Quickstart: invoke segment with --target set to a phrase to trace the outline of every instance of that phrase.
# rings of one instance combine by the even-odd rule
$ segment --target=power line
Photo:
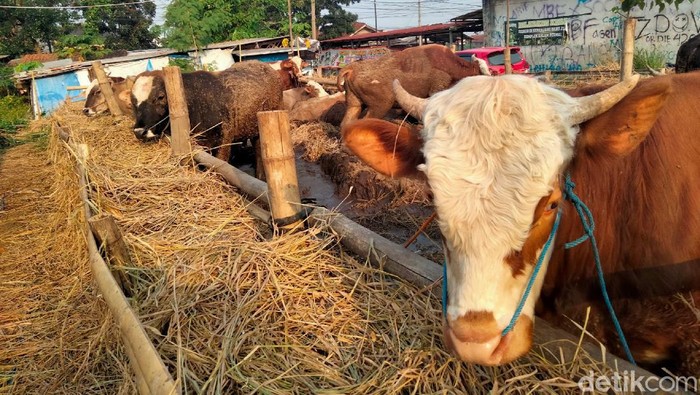
[[[145,0],[143,1],[108,4],[82,5],[84,6],[26,6],[4,5],[0,5],[0,8],[5,9],[64,9],[85,9],[101,7],[125,6],[128,5],[136,5],[150,3],[156,3],[151,0]]]

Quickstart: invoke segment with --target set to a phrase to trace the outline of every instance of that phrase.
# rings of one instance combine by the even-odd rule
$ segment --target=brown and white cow
[[[359,118],[362,112],[363,106],[367,107],[366,118],[382,118],[389,112],[396,102],[391,86],[393,80],[397,79],[408,92],[415,96],[424,98],[448,88],[464,77],[482,74],[478,61],[467,61],[454,54],[448,47],[432,44],[407,49],[377,58],[357,61],[343,68],[337,79],[338,90],[346,93],[347,110],[342,123],[346,124]]]
[[[596,224],[594,233],[613,303],[636,362],[653,370],[664,366],[697,376],[700,370],[700,320],[689,306],[700,306],[700,122],[700,103],[696,97],[700,87],[700,73],[654,77],[638,82],[638,76],[604,90],[597,88],[584,89],[579,98],[523,75],[467,78],[428,99],[411,98],[395,83],[399,98],[421,114],[425,125],[421,133],[381,120],[361,119],[342,128],[344,142],[354,153],[381,173],[396,177],[411,176],[424,178],[432,191],[444,244],[448,290],[444,328],[446,347],[465,361],[488,365],[504,364],[526,354],[531,347],[536,301],[539,314],[549,318],[570,314],[580,318],[587,305],[592,307],[591,323],[599,322],[596,336],[619,355],[623,355],[598,288],[593,254],[589,242],[567,249],[562,246],[584,234],[581,222],[571,202],[562,198],[566,173],[576,185],[574,191],[590,209]],[[523,294],[525,285],[552,229],[558,209],[563,214],[553,248],[545,254],[544,265],[513,331],[501,336]]]
[[[278,72],[279,77],[282,84],[283,90],[287,90],[295,88],[302,87],[299,79],[302,75],[301,71],[306,63],[300,57],[296,56],[288,59],[276,62],[270,64],[271,67]]]
[[[88,87],[86,91],[86,101],[82,112],[87,116],[94,116],[109,111],[106,100],[102,92],[97,79],[93,79]],[[119,77],[110,77],[110,84],[119,106],[123,114],[128,116],[133,117],[133,113],[131,105],[130,94],[131,84],[133,81]]]

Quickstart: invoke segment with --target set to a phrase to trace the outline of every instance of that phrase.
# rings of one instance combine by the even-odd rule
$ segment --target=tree
[[[225,40],[233,29],[231,2],[224,0],[202,0],[198,1],[184,0],[173,0],[166,10],[164,29],[165,36],[164,45],[180,50],[195,47],[203,47],[210,43]]]
[[[39,52],[45,47],[49,52],[53,52],[53,42],[67,32],[70,26],[71,12],[63,9],[22,9],[0,8],[0,49],[0,53],[15,56],[33,52]],[[57,6],[66,5],[68,1],[52,0],[29,0],[21,3],[26,6]],[[15,0],[0,0],[1,5],[16,5]]]
[[[328,39],[337,37],[352,33],[354,30],[352,23],[357,22],[357,15],[352,13],[347,12],[340,8],[335,10],[330,10],[328,14],[321,16],[319,26],[324,39]]]
[[[84,19],[84,33],[90,36],[100,36],[104,41],[105,48],[113,50],[124,49],[128,50],[153,48],[155,37],[149,29],[155,16],[156,7],[153,2],[143,2],[143,3],[123,5],[108,7],[96,7],[84,9],[82,15]],[[123,0],[89,0],[86,5],[109,4],[123,3]]]
[[[184,0],[175,0],[167,7],[164,28],[165,36],[164,45],[178,49],[185,49],[193,47],[202,47],[213,42],[235,39],[263,37],[285,36],[289,34],[287,7],[287,0],[202,0],[198,1]],[[341,35],[353,31],[351,24],[357,20],[357,15],[345,12],[341,7],[360,0],[317,0],[316,17],[324,26],[324,32],[337,35]],[[294,35],[305,37],[311,36],[310,0],[292,0],[292,31]]]

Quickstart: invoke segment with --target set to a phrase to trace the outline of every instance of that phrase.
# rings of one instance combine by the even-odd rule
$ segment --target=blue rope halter
[[[595,226],[592,214],[589,209],[573,191],[575,185],[571,180],[570,175],[567,171],[565,182],[564,195],[567,200],[571,201],[581,220],[585,234],[577,239],[564,245],[566,249],[572,248],[587,240],[591,240],[591,245],[594,255],[598,278],[604,300],[623,348],[629,361],[636,367],[636,363],[629,348],[620,324],[615,313],[606,288],[603,272],[596,241],[593,233]],[[500,334],[504,336],[512,330],[520,315],[541,267],[558,229],[562,210],[558,209],[553,227],[529,278],[522,296],[514,313],[509,323]],[[443,315],[447,317],[447,273],[445,260],[443,267],[442,301]]]

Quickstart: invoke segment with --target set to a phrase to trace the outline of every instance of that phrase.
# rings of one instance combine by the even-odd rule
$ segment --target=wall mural
[[[577,71],[620,61],[623,18],[610,10],[619,5],[619,0],[512,1],[510,5],[510,24],[511,44],[520,46],[530,64],[532,72],[552,71]],[[675,63],[676,53],[681,44],[700,32],[700,3],[682,3],[677,11],[674,6],[669,6],[662,12],[650,3],[642,10],[633,10],[630,15],[638,18],[635,37],[635,48],[653,52],[664,57],[668,63]],[[504,46],[505,2],[499,2],[495,8],[496,17],[490,30],[490,45]]]

